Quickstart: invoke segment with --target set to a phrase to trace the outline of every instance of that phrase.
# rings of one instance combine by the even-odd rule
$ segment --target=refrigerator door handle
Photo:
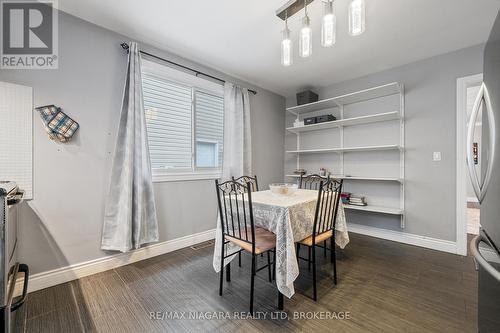
[[[479,245],[481,241],[483,241],[487,243],[489,242],[480,235],[479,235],[474,238],[473,239],[470,244],[470,250],[476,261],[476,263],[484,269],[492,276],[498,281],[500,282],[500,272],[494,268],[491,264],[489,264],[487,260],[483,258],[483,257],[479,251]]]
[[[484,97],[486,113],[488,119],[489,133],[489,152],[488,163],[485,176],[481,188],[481,194],[480,203],[486,195],[491,179],[492,174],[494,166],[495,159],[496,145],[496,127],[495,116],[493,110],[489,93],[486,85],[483,82],[484,92]]]
[[[482,100],[482,86],[479,92],[474,103],[468,124],[467,137],[466,146],[466,150],[467,158],[466,158],[468,169],[469,175],[473,189],[478,199],[480,198],[480,190],[479,181],[477,175],[475,171],[472,146],[473,146],[473,140],[474,126],[479,112],[479,108],[481,104]]]
[[[469,174],[473,188],[479,202],[480,204],[482,202],[487,192],[493,170],[495,158],[496,132],[496,128],[493,110],[491,104],[490,97],[486,85],[483,83],[478,94],[475,101],[469,121],[467,137],[467,162]],[[489,156],[485,176],[481,183],[479,181],[474,164],[472,147],[474,135],[474,125],[476,122],[480,107],[484,100],[484,110],[488,118],[489,132]]]

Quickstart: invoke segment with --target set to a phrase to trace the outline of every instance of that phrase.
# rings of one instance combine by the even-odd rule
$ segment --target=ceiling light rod
[[[276,11],[276,15],[281,19],[284,21],[287,17],[289,18],[298,12],[304,9],[304,4],[308,5],[312,3],[314,0],[290,0],[278,9]]]
[[[213,76],[192,68],[186,66],[172,61],[158,56],[144,51],[140,50],[140,53],[149,57],[165,62],[183,69],[193,72],[195,76],[202,75],[211,79],[224,83],[226,82],[226,80]],[[124,50],[129,51],[129,47],[128,43],[122,42],[120,45]],[[255,90],[247,89],[248,91],[249,92],[255,95],[258,93]]]

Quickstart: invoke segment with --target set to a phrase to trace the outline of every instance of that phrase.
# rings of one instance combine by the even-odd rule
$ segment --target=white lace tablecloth
[[[277,196],[268,191],[252,192],[252,200],[255,226],[264,228],[276,234],[276,281],[278,289],[282,294],[290,298],[295,293],[293,284],[299,273],[295,249],[295,243],[311,235],[313,227],[316,204],[318,195],[318,191],[299,189],[293,196]],[[344,248],[349,241],[344,210],[340,202],[336,223],[335,242],[340,248]],[[218,220],[215,242],[213,265],[216,272],[220,271],[221,250],[222,242],[220,222]],[[232,253],[240,248],[231,243],[227,247],[226,253]],[[224,265],[230,262],[236,255],[225,259]]]

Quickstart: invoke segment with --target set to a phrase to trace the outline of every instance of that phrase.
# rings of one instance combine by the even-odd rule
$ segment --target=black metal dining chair
[[[299,182],[299,188],[302,189],[314,190],[318,190],[321,181],[326,182],[328,181],[329,177],[330,176],[321,176],[317,174],[312,174],[307,176],[301,175]],[[321,246],[324,250],[324,255],[326,258],[327,254],[327,247],[326,240],[323,242],[323,246]],[[310,248],[308,254],[309,258],[309,262],[311,261],[311,250]],[[309,263],[308,267],[309,272],[311,267],[311,266]]]
[[[258,186],[257,176],[256,175],[252,176],[254,177],[245,175],[235,179],[234,175],[231,177],[233,181],[236,181],[246,186],[247,183],[250,183],[252,192],[256,192],[259,191]],[[238,262],[240,268],[241,266],[241,253],[242,252],[238,253]],[[263,253],[261,253],[261,257],[263,257]]]
[[[317,174],[306,175],[308,176],[301,175],[300,177],[298,189],[318,190],[319,189],[319,185],[321,181],[326,182],[328,181],[329,177],[325,176],[321,176]]]
[[[257,176],[255,174],[253,177],[251,176],[244,175],[240,177],[235,179],[234,175],[231,180],[236,181],[244,185],[245,185],[248,183],[252,184],[251,185],[251,190],[252,192],[256,192],[259,191],[258,184]]]
[[[251,272],[250,297],[250,313],[253,313],[254,287],[254,281],[256,273],[263,269],[268,268],[269,281],[272,282],[272,268],[275,262],[271,263],[270,252],[276,247],[276,238],[275,234],[263,228],[255,227],[253,214],[251,182],[249,182],[244,185],[237,181],[233,180],[220,183],[215,179],[219,209],[222,237],[220,281],[219,295],[222,296],[224,267],[224,260],[243,250],[251,254],[252,258]],[[256,267],[256,256],[267,251],[267,264],[259,268]],[[233,243],[243,249],[228,254],[226,247],[229,243]],[[230,282],[230,262],[226,266],[226,281]]]
[[[302,240],[297,243],[297,259],[307,260],[309,265],[312,264],[313,270],[313,300],[317,301],[316,260],[316,245],[330,239],[331,262],[333,265],[333,279],[335,286],[337,283],[337,271],[336,264],[335,241],[335,228],[343,181],[336,179],[330,179],[325,182],[321,181],[319,185],[318,195],[313,226],[312,235]],[[299,256],[300,245],[307,246],[310,252],[312,252],[312,258],[303,258]]]

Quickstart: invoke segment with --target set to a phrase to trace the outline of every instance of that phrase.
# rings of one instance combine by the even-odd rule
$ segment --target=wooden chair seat
[[[333,232],[332,230],[328,230],[328,231],[316,235],[315,240],[315,245],[328,239],[332,237],[333,236]],[[313,237],[312,235],[300,241],[299,242],[299,243],[304,245],[311,246],[313,245]]]
[[[265,252],[276,247],[276,238],[275,234],[263,228],[255,227],[255,254],[260,254]],[[243,240],[231,237],[232,236],[225,235],[225,238],[229,241],[239,246],[245,250],[251,253],[252,251],[252,243],[251,229],[247,227],[246,231],[243,229],[240,231],[243,238],[246,232],[248,233],[248,242]],[[239,231],[234,234],[239,235]]]

